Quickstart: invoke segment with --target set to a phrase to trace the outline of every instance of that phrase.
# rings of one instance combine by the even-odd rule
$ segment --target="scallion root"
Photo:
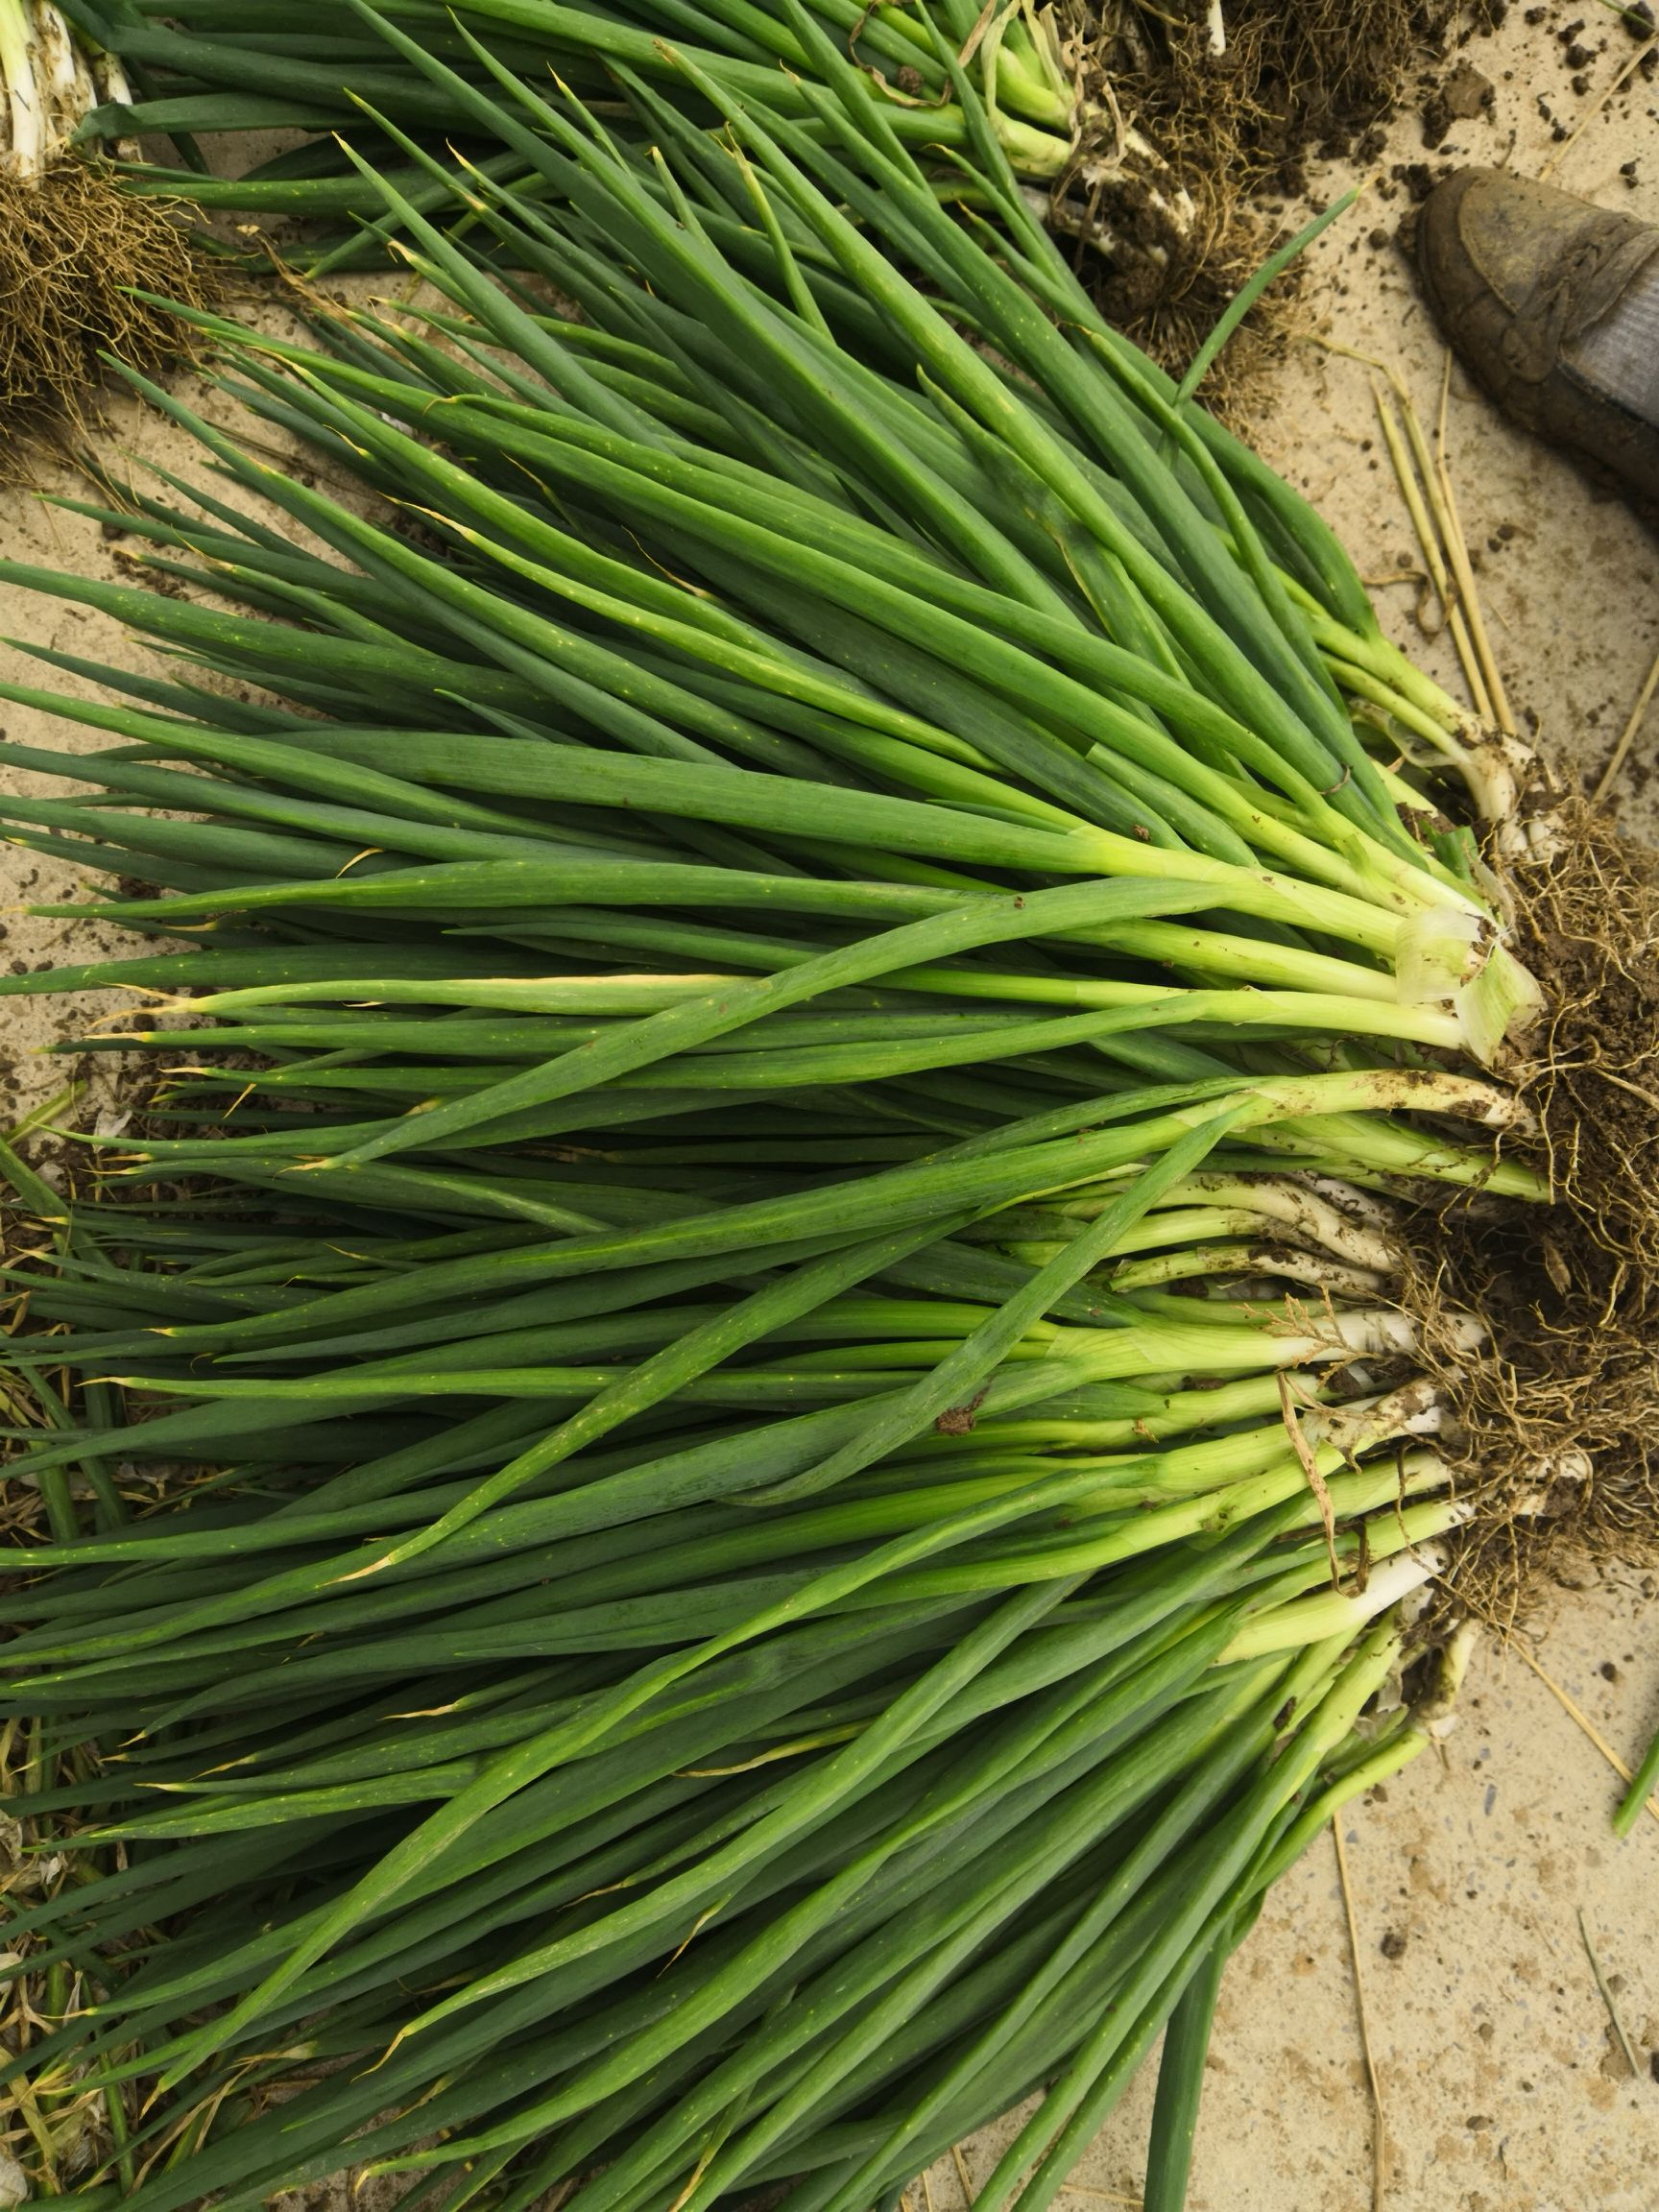
[[[89,113],[132,96],[117,62],[84,42],[50,0],[0,0],[0,482],[25,474],[41,447],[60,445],[82,429],[106,369],[101,355],[110,350],[148,372],[192,351],[190,339],[174,317],[135,294],[147,292],[189,305],[206,305],[217,294],[176,209],[163,200],[140,200],[124,192],[107,162],[83,160],[71,147]]]

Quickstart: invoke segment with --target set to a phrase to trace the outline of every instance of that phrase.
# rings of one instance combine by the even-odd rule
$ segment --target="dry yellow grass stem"
[[[1593,793],[1593,803],[1599,804],[1604,798],[1621,771],[1659,687],[1659,655],[1656,655],[1623,732]]]
[[[1339,1814],[1330,1822],[1350,1947],[1359,2036],[1373,2111],[1372,2148],[1373,2152],[1372,2212],[1381,2212],[1388,2177],[1389,2151],[1383,2097],[1370,2037],[1361,1963],[1361,1955],[1345,1846]]]
[[[1599,1752],[1612,1769],[1627,1785],[1634,1781],[1633,1769],[1621,1758],[1586,1713],[1527,1650],[1520,1639],[1514,1639],[1509,1646],[1548,1688],[1568,1715]],[[1659,1823],[1659,1800],[1649,1797],[1647,1808],[1651,1817]]]

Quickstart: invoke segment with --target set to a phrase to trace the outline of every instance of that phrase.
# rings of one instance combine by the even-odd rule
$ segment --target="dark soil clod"
[[[1504,12],[1501,0],[1227,0],[1225,54],[1213,53],[1204,0],[1124,0],[1101,33],[1098,11],[1073,0],[1068,34],[1086,91],[1109,121],[1101,135],[1119,142],[1124,125],[1142,134],[1168,165],[1166,173],[1114,182],[1095,283],[1105,312],[1166,367],[1179,372],[1270,247],[1282,207],[1265,204],[1305,192],[1310,156],[1343,154],[1375,160],[1383,146],[1381,131],[1411,71],[1460,25],[1494,26]],[[1296,285],[1293,271],[1256,310],[1232,345],[1220,387],[1207,386],[1207,398],[1225,413],[1229,388],[1244,388],[1272,356]],[[1437,95],[1448,118],[1481,113],[1493,95],[1488,80],[1461,62]],[[1076,177],[1061,180],[1062,225],[1090,235],[1094,207],[1077,201]],[[1084,146],[1077,166],[1084,173],[1100,149]],[[1172,221],[1170,202],[1179,193],[1191,204]]]

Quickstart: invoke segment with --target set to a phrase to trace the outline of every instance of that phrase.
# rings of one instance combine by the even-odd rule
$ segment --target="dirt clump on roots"
[[[1103,30],[1116,23],[1118,98],[1168,154],[1195,171],[1218,165],[1224,149],[1238,187],[1293,194],[1306,190],[1309,158],[1352,154],[1391,112],[1414,64],[1443,54],[1456,30],[1493,27],[1505,12],[1501,0],[1223,0],[1224,50],[1213,50],[1209,0],[1118,0],[1101,11]]]
[[[1587,802],[1571,796],[1551,809],[1555,850],[1509,870],[1516,896],[1515,950],[1543,987],[1550,1011],[1525,1046],[1533,1064],[1523,1075],[1523,1093],[1540,1121],[1541,1165],[1580,1221],[1582,1233],[1631,1272],[1659,1283],[1659,852],[1625,835]]]
[[[108,168],[69,156],[32,180],[0,172],[0,482],[25,479],[43,454],[71,444],[95,415],[107,352],[150,374],[194,351],[186,327],[164,310],[132,295],[147,291],[187,306],[209,307],[220,297],[217,281],[172,204],[124,192]]]
[[[1571,797],[1549,805],[1553,851],[1508,868],[1516,907],[1514,949],[1544,988],[1548,1011],[1525,1044],[1527,1060],[1514,1075],[1534,1125],[1511,1149],[1547,1179],[1556,1201],[1545,1207],[1465,1192],[1426,1203],[1407,1226],[1408,1260],[1401,1303],[1415,1322],[1425,1360],[1457,1413],[1447,1455],[1477,1515],[1454,1550],[1446,1586],[1452,1607],[1507,1629],[1547,1583],[1588,1562],[1659,1565],[1659,853],[1625,837],[1585,801]],[[1457,1319],[1476,1313],[1491,1333],[1486,1356],[1472,1360],[1457,1340]]]
[[[1083,257],[1103,310],[1166,367],[1178,373],[1276,239],[1279,213],[1263,204],[1304,194],[1310,158],[1353,154],[1369,158],[1414,66],[1442,55],[1457,30],[1490,28],[1503,19],[1506,0],[1223,0],[1219,17],[1225,45],[1216,52],[1212,0],[1075,0],[1064,11],[1068,55],[1094,120],[1055,192],[1060,228],[1102,250]],[[1229,349],[1216,399],[1246,390],[1278,355],[1294,314],[1294,270],[1259,304]]]
[[[1440,1440],[1460,1498],[1474,1509],[1469,1526],[1447,1543],[1449,1561],[1435,1612],[1443,1620],[1471,1616],[1505,1633],[1527,1615],[1548,1585],[1601,1562],[1628,1567],[1659,1565],[1659,1285],[1585,1235],[1581,1216],[1570,1206],[1498,1205],[1460,1194],[1417,1215],[1400,1302],[1415,1323],[1421,1365],[1437,1381],[1455,1413],[1455,1426]],[[1474,1313],[1490,1333],[1485,1354],[1471,1358],[1458,1328]]]

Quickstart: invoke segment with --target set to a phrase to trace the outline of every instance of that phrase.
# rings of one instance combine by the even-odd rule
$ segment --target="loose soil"
[[[1057,192],[1068,226],[1087,239],[1103,231],[1113,244],[1089,263],[1102,306],[1167,367],[1182,370],[1227,303],[1277,240],[1286,201],[1307,193],[1310,161],[1331,156],[1373,162],[1383,144],[1382,127],[1425,64],[1434,75],[1424,133],[1437,144],[1453,118],[1479,113],[1492,102],[1493,86],[1471,61],[1439,73],[1454,40],[1503,22],[1508,0],[1224,0],[1225,51],[1214,51],[1206,0],[1114,0],[1102,9],[1085,4],[1072,22],[1073,52],[1101,118]],[[1221,395],[1238,394],[1275,358],[1297,287],[1292,275],[1256,310],[1228,354]],[[1124,132],[1140,132],[1168,167],[1120,157]],[[1112,170],[1112,185],[1100,191],[1101,164]]]

